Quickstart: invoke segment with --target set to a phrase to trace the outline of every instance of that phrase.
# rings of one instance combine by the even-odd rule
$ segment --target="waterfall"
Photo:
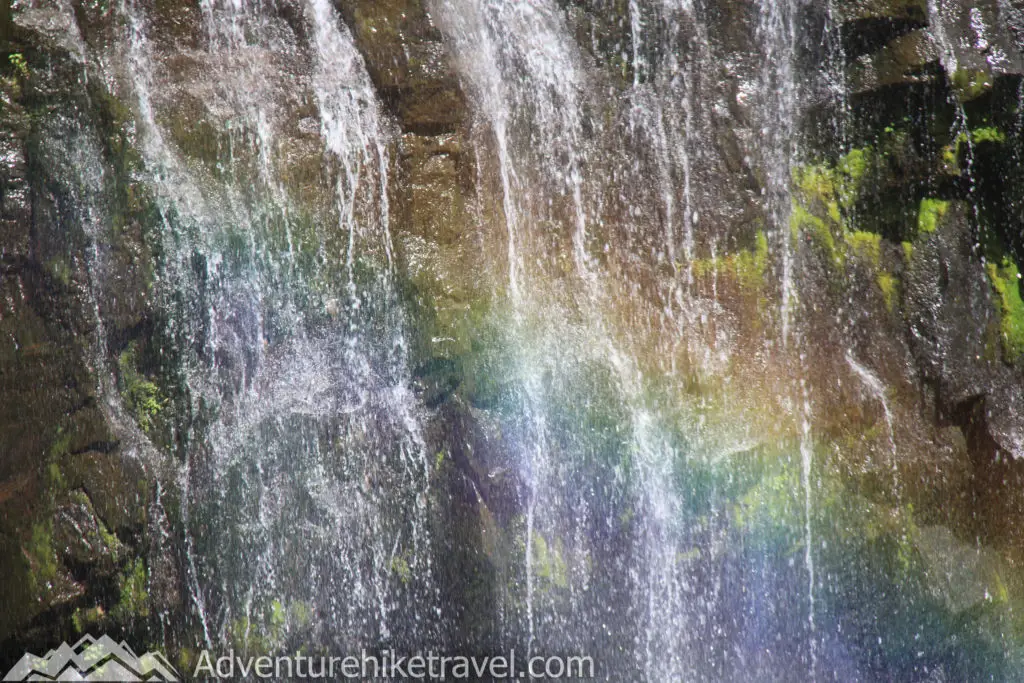
[[[605,145],[613,146],[612,159],[629,156],[615,145],[619,131],[600,122],[601,104],[591,98],[579,55],[553,3],[437,3],[443,26],[456,47],[456,59],[472,88],[494,144],[509,238],[509,288],[519,316],[533,320],[513,343],[543,349],[520,357],[527,411],[534,423],[522,454],[529,488],[524,532],[527,648],[556,636],[553,628],[538,629],[538,623],[558,624],[566,643],[593,642],[595,636],[568,611],[538,602],[534,548],[538,538],[558,536],[566,526],[615,528],[621,522],[613,517],[587,519],[590,509],[564,510],[589,472],[580,452],[554,462],[550,450],[558,440],[547,423],[560,385],[581,381],[578,372],[607,371],[612,393],[623,403],[625,438],[623,446],[635,461],[635,475],[615,467],[611,485],[622,489],[637,518],[633,563],[629,593],[643,610],[637,617],[643,624],[634,657],[649,680],[698,676],[690,630],[716,608],[713,597],[704,605],[692,603],[698,593],[678,558],[690,552],[695,529],[683,519],[681,501],[671,485],[673,460],[689,458],[663,432],[662,415],[652,415],[646,404],[644,372],[629,339],[615,336],[615,297],[621,284],[588,253],[593,245],[638,250],[628,257],[667,263],[674,276],[662,283],[664,308],[640,313],[661,319],[662,325],[677,326],[674,306],[681,305],[680,320],[693,313],[688,303],[677,304],[694,256],[697,212],[692,203],[690,167],[693,150],[693,69],[682,66],[676,49],[665,51],[666,64],[648,64],[639,57],[644,40],[639,3],[630,3],[629,21],[634,62],[626,109],[612,114],[628,120],[632,139],[648,146],[651,162],[616,170],[595,155]],[[622,174],[632,190],[648,170],[661,179],[660,196],[664,208],[662,240],[650,242],[647,222],[622,192],[626,239],[606,228],[608,173]],[[553,243],[571,257],[576,281],[566,284],[571,297],[545,291],[548,263],[530,261],[530,245]],[[570,576],[574,610],[588,610],[588,585],[600,580],[587,574]],[[657,7],[657,21],[668,21],[677,30],[693,17],[691,7]],[[550,231],[562,221],[573,227],[563,243]],[[611,638],[630,639],[627,624],[609,626]],[[585,554],[597,550],[568,544],[563,552]],[[676,223],[682,226],[682,249],[677,251]],[[685,50],[682,38],[672,46]]]
[[[781,329],[783,344],[789,341],[792,310],[797,294],[794,281],[792,248],[789,225],[790,197],[789,193],[791,170],[797,158],[795,117],[798,96],[795,67],[797,1],[766,2],[761,5],[761,19],[758,27],[763,51],[763,64],[759,91],[765,99],[761,104],[762,126],[761,133],[766,137],[765,162],[767,175],[765,193],[782,262]]]
[[[129,3],[120,9],[129,21],[125,58],[141,121],[144,157],[165,223],[163,272],[158,273],[162,303],[173,311],[195,420],[181,480],[192,602],[206,640],[246,644],[284,638],[317,617],[322,638],[348,642],[395,638],[395,611],[427,633],[437,610],[432,604],[430,542],[425,520],[428,465],[419,411],[413,400],[406,367],[403,319],[394,302],[388,198],[389,140],[365,66],[338,14],[327,1],[312,0],[303,8],[314,50],[311,76],[300,84],[315,101],[324,166],[333,178],[334,201],[312,216],[279,180],[284,163],[281,126],[287,121],[279,103],[258,97],[262,91],[285,86],[271,64],[295,49],[277,19],[263,3],[223,3],[203,2],[206,51],[199,58],[212,65],[210,79],[196,84],[207,96],[205,113],[227,132],[216,152],[216,169],[199,169],[176,149],[164,122],[172,113],[155,93],[172,86],[152,55],[145,9]],[[426,601],[416,611],[397,605],[398,596],[420,592]],[[211,171],[223,180],[212,185]]]
[[[195,3],[50,3],[34,0],[13,7],[25,45],[0,68],[0,146],[14,144],[14,105],[27,107],[24,164],[4,146],[1,161],[32,176],[28,257],[14,237],[0,249],[0,332],[14,340],[0,380],[38,381],[20,369],[81,335],[85,370],[54,373],[73,405],[26,480],[42,493],[0,535],[15,557],[3,570],[29,569],[46,580],[13,578],[0,595],[31,594],[24,624],[56,624],[41,639],[104,629],[165,647],[184,668],[197,654],[370,653],[593,657],[599,681],[853,680],[1012,680],[1021,669],[1019,543],[1021,467],[1009,454],[1021,428],[1020,192],[1022,59],[1012,54],[1005,2],[967,8],[952,0],[902,7],[788,0],[735,3],[721,0],[201,0]],[[89,467],[117,461],[135,491],[105,490]],[[83,315],[25,315],[27,333],[11,322],[24,302]],[[2,167],[0,209],[18,194],[13,171]],[[0,477],[0,507],[28,486]],[[17,649],[30,636],[0,634],[0,647]],[[102,429],[75,422],[95,407]]]
[[[781,254],[781,340],[784,347],[791,343],[798,348],[803,344],[798,331],[793,331],[794,308],[800,304],[794,259],[794,238],[799,239],[799,232],[791,227],[791,188],[793,169],[801,161],[796,118],[800,95],[797,79],[798,17],[801,7],[798,1],[762,3],[758,29],[764,57],[760,92],[766,96],[762,103],[764,120],[762,132],[766,139],[766,201],[776,237],[776,247]],[[806,575],[807,620],[810,680],[817,678],[817,641],[815,618],[815,577],[812,474],[814,467],[814,452],[810,424],[812,413],[810,390],[806,381],[805,354],[801,351],[794,369],[798,377],[791,405],[800,425],[799,447],[804,509],[803,542]]]

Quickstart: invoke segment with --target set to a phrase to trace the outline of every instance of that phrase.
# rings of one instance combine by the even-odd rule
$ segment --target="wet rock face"
[[[5,640],[36,616],[74,601],[83,591],[57,559],[52,534],[55,512],[51,487],[70,454],[111,442],[110,432],[97,406],[95,383],[86,364],[84,346],[92,328],[82,307],[72,265],[54,247],[56,226],[48,220],[46,186],[37,175],[29,139],[32,131],[25,102],[26,75],[20,71],[4,76],[4,100],[0,114],[6,154],[2,182],[4,244],[0,258],[0,283],[4,303],[0,307],[0,329],[5,341],[0,356],[0,390],[6,398],[0,407],[0,505],[4,509],[0,540],[5,581],[2,588],[7,608],[0,623],[0,642]]]
[[[0,358],[0,482],[0,572],[5,578],[0,587],[5,608],[0,621],[0,647],[5,657],[38,642],[56,642],[77,631],[102,626],[116,632],[143,625],[151,604],[146,592],[147,514],[153,479],[122,444],[124,434],[105,409],[94,351],[104,328],[115,337],[139,333],[148,314],[144,273],[150,272],[152,258],[130,206],[110,242],[95,246],[87,235],[87,206],[124,199],[124,177],[110,187],[90,185],[97,178],[85,159],[95,144],[98,158],[103,158],[98,131],[105,130],[80,81],[81,37],[70,4],[37,4],[16,7],[13,17],[4,16],[5,63],[1,71],[0,135],[4,164],[0,172],[0,292],[0,335],[4,340]],[[101,291],[99,305],[90,294],[90,270],[96,256],[110,261],[121,276]],[[108,155],[111,165],[101,171],[111,177],[124,170]]]
[[[0,218],[2,229],[3,257],[9,260],[28,256],[30,247],[24,227],[30,220],[31,211],[27,162],[24,145],[28,132],[29,122],[23,107],[17,103],[19,86],[16,81],[3,88],[3,128],[0,139],[0,148],[4,162],[3,174],[4,184],[0,193]]]
[[[906,295],[911,345],[916,350],[918,364],[927,379],[938,384],[944,403],[953,406],[982,394],[992,381],[992,374],[1008,370],[1001,365],[998,344],[992,330],[997,324],[991,286],[976,255],[976,244],[968,220],[969,207],[958,201],[945,215],[934,233],[917,243],[906,280]]]
[[[352,30],[381,98],[400,122],[404,130],[418,134],[434,135],[453,131],[466,117],[466,102],[451,65],[441,33],[434,24],[424,0],[356,0],[335,3]]]
[[[800,287],[809,294],[806,309],[841,307],[854,337],[853,352],[886,379],[892,391],[903,382],[914,399],[903,403],[908,412],[897,420],[897,434],[909,443],[938,424],[952,424],[967,442],[960,455],[943,466],[950,475],[943,482],[922,474],[940,497],[948,497],[945,522],[961,540],[980,536],[1011,555],[1018,525],[1023,509],[1013,488],[1020,479],[1021,390],[1024,374],[1012,344],[1019,280],[1008,291],[1003,285],[1019,263],[1019,201],[1011,181],[1019,160],[1019,100],[1021,47],[1014,32],[1020,21],[1007,6],[973,8],[942,2],[935,14],[922,3],[850,4],[840,6],[840,36],[843,41],[849,114],[844,119],[846,140],[808,135],[809,147],[848,170],[846,150],[873,155],[851,205],[845,207],[840,189],[836,216],[844,227],[829,234],[852,245],[859,240],[878,240],[880,258],[860,274],[878,281],[836,287],[844,269],[803,267],[804,275],[818,273]],[[835,246],[820,230],[808,243],[818,245],[814,261],[838,256]],[[880,315],[869,293],[891,287],[890,316]],[[830,220],[820,206],[807,208],[827,225]],[[922,444],[919,448],[940,462],[939,449]],[[808,118],[820,127],[822,121],[812,104]],[[916,459],[909,451],[904,462]]]
[[[889,116],[885,132],[907,130],[905,152],[887,151],[887,168],[871,185],[878,198],[877,208],[915,205],[922,193],[926,197],[919,211],[880,228],[885,238],[910,244],[903,278],[903,301],[908,343],[922,379],[934,384],[940,411],[948,415],[974,415],[966,406],[982,400],[991,425],[963,425],[970,434],[987,433],[986,440],[1008,455],[1019,455],[1020,420],[1009,405],[1022,383],[1021,369],[1007,341],[1006,325],[1013,325],[1013,307],[1000,305],[1001,286],[988,262],[1005,263],[1006,254],[1019,254],[1015,213],[1019,202],[1011,183],[1004,182],[1018,165],[1005,160],[1018,157],[1018,98],[1001,94],[1020,87],[1021,48],[1012,33],[1019,20],[1006,6],[963,7],[941,2],[926,18],[928,30],[914,29],[857,58],[850,68],[855,135],[868,142]],[[857,221],[871,231],[872,216],[881,212],[862,200]],[[906,96],[922,109],[902,114],[894,104]],[[903,15],[899,8],[873,9],[874,14],[895,19]],[[963,199],[947,206],[945,199]]]
[[[159,608],[180,624],[187,605],[181,586],[174,478],[165,478],[162,503],[149,468],[171,466],[181,447],[182,404],[166,311],[154,308],[153,280],[163,257],[154,231],[174,219],[160,212],[143,175],[137,114],[127,102],[125,82],[84,79],[83,53],[123,39],[123,17],[99,3],[23,3],[12,18],[4,14],[4,37],[14,35],[17,59],[3,62],[0,144],[4,166],[0,171],[0,331],[6,340],[0,353],[0,388],[9,399],[0,405],[0,537],[4,610],[0,630],[3,658],[34,643],[55,642],[89,629],[144,632]],[[471,271],[479,236],[467,229],[473,170],[463,153],[465,102],[438,33],[421,3],[342,3],[343,15],[362,50],[379,95],[406,134],[393,156],[400,257],[420,286],[440,336],[468,345],[464,320],[475,283],[450,286]],[[271,125],[289,130],[272,161],[292,198],[314,212],[329,213],[322,145],[309,78],[311,63],[308,8],[303,3],[282,3],[276,22],[280,53],[259,55],[254,48],[221,52],[223,63],[204,62],[199,46],[207,40],[198,3],[155,4],[146,27],[154,68],[167,87],[153,93],[154,114],[167,133],[166,141],[212,185],[222,181],[225,150],[235,145],[233,174],[257,176],[258,170],[245,142],[256,131],[232,129],[224,114],[236,106],[216,84],[217,73],[241,74],[274,90],[268,115]],[[426,336],[422,363],[449,353]],[[243,376],[247,361],[220,358],[222,370]],[[448,280],[443,293],[436,283],[439,276]],[[191,342],[202,345],[202,331]]]
[[[992,284],[978,255],[978,245],[970,225],[967,205],[958,201],[940,220],[936,232],[918,242],[905,279],[905,300],[910,345],[923,379],[934,388],[940,410],[950,419],[959,423],[974,440],[970,445],[972,451],[987,453],[981,461],[999,458],[999,451],[1016,460],[1022,455],[1020,437],[1024,428],[1024,417],[1019,409],[1022,385],[1020,370],[1005,364],[1000,337],[1000,314]]]
[[[800,18],[799,65],[821,65],[828,40],[841,45],[843,90],[850,118],[837,126],[841,108],[816,81],[795,128],[806,140],[807,164],[795,174],[793,233],[810,381],[816,402],[815,434],[846,449],[834,467],[879,501],[892,457],[904,472],[928,483],[912,496],[934,524],[917,541],[939,599],[957,613],[977,604],[1005,567],[988,549],[971,569],[948,578],[948,557],[966,557],[965,538],[973,534],[1011,557],[1024,528],[1024,361],[1012,353],[1020,286],[1011,280],[1024,255],[1024,177],[1019,118],[1022,23],[1006,3],[946,3],[937,17],[919,0],[840,3],[828,34],[820,6]],[[154,235],[166,223],[141,175],[138,128],[118,83],[83,82],[83,53],[114,41],[123,27],[103,2],[32,2],[0,21],[15,60],[0,65],[0,391],[0,577],[0,648],[5,654],[91,628],[141,631],[160,606],[181,623],[190,606],[182,588],[174,491],[161,501],[146,453],[170,467],[185,449],[179,427],[206,417],[187,414],[165,315],[154,302],[153,279],[163,256]],[[521,398],[504,334],[505,221],[496,171],[486,158],[491,133],[477,121],[429,2],[418,0],[334,0],[388,115],[389,207],[401,301],[409,320],[409,360],[428,423],[426,446],[433,461],[435,561],[460,642],[479,644],[496,639],[495,595],[516,581],[526,491],[516,463],[516,426],[502,411]],[[641,254],[622,267],[622,302],[647,296],[648,279],[692,266],[692,296],[704,306],[686,323],[737,354],[741,382],[760,373],[796,374],[797,368],[764,357],[763,339],[777,325],[777,276],[769,259],[761,122],[756,121],[758,7],[752,2],[721,0],[699,3],[705,30],[647,8],[632,27],[628,1],[565,0],[559,3],[593,84],[612,101],[582,126],[596,147],[631,115],[615,104],[628,89],[686,88],[694,109],[662,112],[663,121],[681,131],[691,115],[694,260],[647,268],[647,244],[616,231],[634,208],[624,196],[634,188],[651,205],[657,159],[636,156],[636,176],[611,181],[602,238]],[[153,93],[157,120],[205,190],[225,180],[226,149],[240,184],[258,177],[262,163],[248,143],[259,131],[236,122],[219,77],[243,75],[255,93],[268,92],[266,118],[279,136],[269,165],[291,201],[310,212],[309,224],[335,220],[310,74],[314,65],[307,4],[281,1],[269,22],[280,51],[240,44],[211,58],[199,2],[155,2],[149,28],[161,90]],[[581,382],[581,395],[565,392],[560,437],[592,458],[580,468],[609,491],[629,419],[590,401],[599,392],[615,407],[614,390]],[[635,528],[630,501],[606,501],[610,521],[603,571],[609,590]],[[246,354],[216,358],[218,370],[240,388],[266,340],[251,337]],[[544,585],[558,593],[567,562],[551,544]],[[339,318],[341,303],[331,298],[311,328]],[[202,349],[212,322],[180,334]],[[256,326],[251,319],[218,321],[241,337]],[[699,66],[688,71],[672,61],[668,43]],[[656,212],[638,223],[652,235],[666,218]],[[181,307],[213,307],[203,290]],[[749,393],[779,389],[760,375]],[[196,253],[194,273],[209,274],[209,264]],[[896,422],[894,438],[884,435],[886,419]],[[648,38],[633,51],[635,28]]]

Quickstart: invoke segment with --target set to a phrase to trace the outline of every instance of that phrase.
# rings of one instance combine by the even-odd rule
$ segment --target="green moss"
[[[48,260],[46,264],[48,271],[62,284],[66,287],[70,286],[72,277],[72,270],[67,260],[62,256]]]
[[[944,173],[954,175],[959,175],[960,171],[959,162],[959,139],[950,144],[943,147],[941,151],[941,159]]]
[[[233,646],[243,652],[252,653],[258,652],[262,654],[273,652],[275,649],[273,641],[263,636],[260,625],[246,616],[232,621],[228,628],[228,637]]]
[[[49,459],[56,460],[69,453],[72,440],[72,432],[66,431],[62,428],[58,428],[58,437],[51,445],[49,452]]]
[[[948,211],[950,205],[949,201],[931,198],[926,198],[921,200],[918,217],[917,225],[919,234],[928,234],[933,233],[937,230],[939,223]]]
[[[33,524],[29,541],[24,551],[29,564],[33,586],[37,593],[41,593],[48,589],[48,584],[57,578],[58,563],[53,541],[53,534],[52,523],[48,522]]]
[[[720,259],[716,258],[695,258],[691,263],[691,271],[694,277],[699,280],[705,279],[713,275],[719,269]],[[681,268],[686,267],[682,264],[677,264]]]
[[[881,292],[887,309],[892,313],[896,299],[897,281],[892,274],[882,271],[875,278]]]
[[[837,443],[816,445],[810,476],[810,506],[797,443],[790,443],[782,453],[765,453],[758,463],[745,455],[751,466],[761,469],[759,476],[733,499],[731,543],[757,556],[766,574],[776,569],[784,576],[802,563],[808,550],[819,576],[828,576],[827,586],[814,591],[821,612],[846,623],[867,623],[879,633],[897,636],[883,645],[887,661],[915,661],[930,643],[939,643],[934,653],[925,654],[932,661],[954,641],[962,641],[984,625],[984,619],[954,606],[939,596],[953,585],[926,553],[929,530],[918,527],[913,504],[884,485],[880,489],[867,485],[862,473],[839,474],[835,457]],[[1012,580],[990,579],[980,572],[967,579],[975,585],[985,582],[998,602],[1009,603],[1017,585]],[[963,679],[980,680],[989,676],[965,674]],[[998,645],[990,652],[998,657]]]
[[[560,540],[558,540],[553,548],[549,546],[541,534],[535,533],[532,538],[533,542],[533,563],[536,577],[550,585],[560,588],[568,587],[567,569]]]
[[[837,567],[849,557],[849,550],[855,556],[877,552],[879,548],[869,549],[883,539],[889,543],[887,552],[894,551],[902,570],[909,570],[915,552],[913,541],[917,531],[911,504],[895,507],[874,503],[846,486],[833,470],[824,467],[813,470],[810,479],[812,486],[812,526],[829,536],[828,552],[822,552],[821,560],[837,562]],[[805,538],[806,504],[801,466],[798,459],[777,454],[764,463],[765,470],[758,481],[737,499],[732,511],[733,523],[754,541],[780,545],[788,555],[796,554],[802,547]],[[821,465],[823,458],[816,458]]]
[[[149,597],[147,589],[147,574],[142,558],[137,558],[134,563],[129,565],[121,578],[121,585],[120,600],[116,609],[121,618],[147,617],[149,613]]]
[[[856,148],[851,150],[840,158],[837,163],[837,169],[854,183],[859,184],[868,168],[873,155],[873,150],[870,148]]]
[[[992,142],[1001,144],[1006,142],[1006,134],[1002,131],[995,127],[983,127],[971,130],[971,137],[972,143],[977,144],[987,142]]]
[[[224,135],[199,113],[183,107],[169,116],[167,121],[161,121],[170,133],[170,137],[182,153],[203,163],[216,177],[224,176],[223,166],[218,164],[222,150],[228,146]],[[244,163],[249,159],[242,158],[238,169],[245,169]],[[232,167],[232,172],[237,171]]]
[[[298,600],[290,604],[289,612],[292,621],[297,627],[304,628],[312,624],[314,615],[311,607],[308,603]]]
[[[853,205],[863,189],[866,177],[870,170],[876,165],[879,154],[871,147],[853,149],[838,159],[836,166],[838,201],[846,213],[852,212]]]
[[[790,226],[793,239],[804,233],[823,250],[832,264],[841,265],[845,263],[846,250],[837,245],[837,237],[853,251],[867,256],[873,264],[877,264],[881,249],[876,247],[878,239],[865,232],[857,231],[850,235],[849,217],[855,215],[855,207],[871,169],[876,165],[879,153],[871,146],[851,149],[832,163],[822,163],[797,166],[793,171],[794,191]]]
[[[77,634],[82,634],[91,629],[102,622],[105,616],[105,612],[101,606],[96,606],[88,609],[82,608],[77,608],[72,615],[72,625]]]
[[[736,527],[751,531],[762,525],[784,528],[792,520],[796,520],[800,505],[797,495],[799,491],[799,483],[785,472],[767,476],[741,498],[731,512]]]
[[[55,462],[51,462],[47,467],[47,479],[50,490],[57,490],[64,489],[66,485],[60,466]]]
[[[142,156],[132,143],[133,137],[131,132],[135,127],[133,111],[125,102],[115,96],[98,81],[90,82],[89,88],[90,98],[93,103],[101,131],[105,139],[108,154],[116,169],[115,180],[121,185],[126,184],[132,173],[143,169]]]
[[[799,192],[804,203],[817,201],[827,206],[830,217],[840,222],[840,209],[849,210],[859,194],[868,173],[874,164],[878,153],[871,147],[853,148],[837,159],[834,164],[808,164],[795,167],[793,172],[794,186]]]
[[[198,655],[192,648],[186,647],[182,647],[179,651],[176,658],[176,662],[178,670],[184,672],[192,672],[194,669]]]
[[[687,564],[701,560],[702,554],[701,550],[698,546],[684,552],[677,553],[676,558],[676,564]]]
[[[745,249],[733,254],[707,259],[694,259],[691,263],[691,271],[697,280],[706,279],[716,274],[735,277],[740,287],[750,291],[759,291],[763,286],[769,263],[769,250],[767,237],[764,231],[757,231],[753,250]],[[683,264],[678,264],[681,269]]]
[[[768,265],[768,243],[766,234],[762,231],[758,231],[755,240],[755,246],[754,251],[742,251],[735,255],[734,266],[737,279],[741,286],[753,290],[759,289],[763,284]]]
[[[876,268],[879,266],[881,257],[881,235],[874,233],[863,231],[856,231],[846,235],[847,243],[854,254],[863,259]]]
[[[69,499],[85,508],[95,519],[99,535],[104,545],[109,551],[114,561],[117,561],[118,556],[122,546],[121,541],[96,514],[92,502],[83,490],[75,490],[69,493]]]
[[[271,601],[270,610],[270,614],[269,618],[271,629],[277,631],[283,628],[286,622],[286,613],[284,607],[279,599],[275,599]]]
[[[796,166],[793,170],[794,186],[805,194],[821,198],[829,198],[836,193],[835,175],[832,169],[824,165],[808,164],[809,165]]]
[[[246,615],[232,621],[228,627],[228,636],[231,643],[236,649],[253,654],[268,654],[279,650],[285,642],[290,630],[297,627],[306,629],[313,621],[313,611],[308,603],[301,601],[289,602],[282,598],[275,598],[252,611],[252,618]]]
[[[953,141],[942,149],[941,154],[943,169],[946,173],[957,175],[961,174],[961,160],[965,145],[969,140],[972,145],[987,143],[1005,144],[1007,138],[1005,132],[993,126],[986,126],[974,129],[968,132],[960,132]]]
[[[911,262],[913,257],[914,247],[912,242],[908,241],[903,241],[901,244],[903,251],[905,265],[909,265]]]
[[[958,69],[950,77],[950,82],[959,99],[963,102],[969,101],[977,98],[992,88],[992,81],[988,72],[982,70]]]
[[[151,433],[154,429],[163,409],[167,406],[168,400],[164,398],[158,386],[138,372],[137,365],[137,348],[135,342],[131,342],[118,358],[118,365],[122,386],[121,396],[127,409],[132,413],[140,427],[147,434]]]
[[[1016,363],[1024,357],[1024,304],[1020,292],[1021,274],[1016,264],[1008,257],[1003,257],[1000,263],[988,262],[987,271],[998,298],[1004,356],[1010,363]]]
[[[791,233],[794,240],[798,238],[800,234],[805,233],[823,250],[831,262],[838,265],[843,261],[841,253],[837,249],[835,239],[827,223],[822,219],[812,214],[805,208],[799,204],[794,203],[790,217],[790,223]]]

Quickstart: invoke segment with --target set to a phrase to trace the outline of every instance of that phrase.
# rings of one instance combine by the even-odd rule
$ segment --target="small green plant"
[[[148,616],[149,612],[146,569],[142,559],[136,559],[134,563],[128,566],[122,577],[120,600],[118,606],[119,611],[127,613],[123,616],[140,617]]]
[[[971,139],[974,144],[985,143],[983,142],[1006,143],[1006,134],[1002,131],[995,127],[990,126],[975,129],[971,131]]]
[[[123,386],[121,394],[126,407],[135,417],[141,429],[148,434],[154,429],[161,412],[167,406],[167,401],[156,384],[143,376],[137,371],[137,348],[133,341],[118,358],[118,365]]]
[[[15,71],[20,78],[27,78],[29,75],[29,71],[26,59],[22,53],[12,53],[8,55],[8,62],[13,66]]]
[[[399,580],[403,584],[407,584],[412,578],[412,572],[407,560],[403,555],[397,555],[391,559],[391,571]]]
[[[989,74],[983,70],[957,69],[950,78],[951,85],[962,102],[973,100],[980,96],[992,88],[992,80]]]

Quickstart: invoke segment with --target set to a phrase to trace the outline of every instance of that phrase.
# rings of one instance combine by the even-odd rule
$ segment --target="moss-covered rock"
[[[988,263],[986,269],[997,297],[1004,357],[1012,364],[1018,364],[1024,357],[1024,303],[1021,296],[1021,274],[1016,264],[1008,257],[1003,257],[1000,262]]]
[[[933,233],[937,230],[939,223],[945,215],[949,209],[950,202],[948,201],[930,198],[926,198],[921,201],[918,215],[917,230],[919,234],[927,235]]]
[[[168,402],[157,385],[145,376],[140,374],[137,345],[133,341],[118,357],[118,367],[121,392],[125,407],[132,413],[143,432],[150,434],[167,423],[163,413],[168,406]]]
[[[18,8],[16,37],[25,48],[23,58],[9,62],[19,81],[12,85],[4,71],[0,126],[7,161],[0,171],[4,248],[0,250],[0,287],[4,291],[0,334],[11,341],[0,354],[0,387],[8,397],[0,412],[0,571],[5,578],[0,587],[5,609],[0,621],[0,647],[4,655],[59,642],[89,628],[145,631],[153,602],[142,601],[138,568],[145,568],[153,476],[124,445],[120,423],[108,413],[111,398],[105,375],[118,364],[100,352],[113,339],[116,346],[152,333],[149,295],[155,266],[152,231],[159,220],[150,192],[138,181],[141,166],[132,114],[101,79],[84,78],[77,51],[87,46],[78,30],[80,14],[64,14],[62,9]],[[64,21],[76,27],[62,37],[52,34]],[[94,4],[74,11],[106,12]]]

